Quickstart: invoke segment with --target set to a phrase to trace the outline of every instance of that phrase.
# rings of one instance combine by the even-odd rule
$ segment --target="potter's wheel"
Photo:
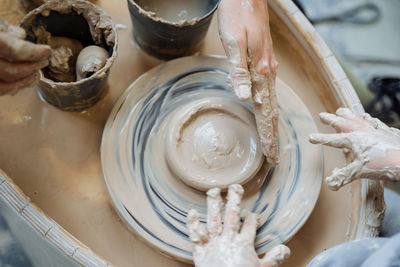
[[[131,85],[121,97],[112,110],[104,131],[102,145],[102,165],[107,187],[116,210],[130,229],[159,250],[181,260],[191,260],[192,256],[190,240],[187,235],[186,224],[187,212],[194,207],[199,211],[202,223],[206,221],[206,204],[204,192],[194,189],[172,174],[165,155],[163,134],[166,130],[166,119],[177,109],[192,101],[199,101],[210,98],[223,98],[251,109],[249,104],[240,102],[233,94],[228,77],[228,70],[226,60],[222,58],[210,57],[187,57],[168,62],[147,72]],[[278,103],[280,107],[279,134],[280,165],[269,170],[268,166],[263,165],[254,178],[245,184],[244,208],[260,214],[260,226],[257,233],[256,249],[259,254],[263,253],[275,245],[286,241],[292,237],[306,221],[312,210],[320,192],[323,165],[321,148],[308,143],[308,134],[318,131],[309,112],[293,91],[278,79],[277,84]]]

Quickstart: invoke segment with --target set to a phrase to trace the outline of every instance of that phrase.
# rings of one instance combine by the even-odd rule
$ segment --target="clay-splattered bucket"
[[[209,7],[202,17],[189,21],[171,22],[156,16],[155,12],[149,12],[145,10],[135,0],[127,0],[133,26],[133,35],[136,42],[142,50],[149,54],[158,58],[167,60],[183,56],[192,55],[200,49],[210,24],[212,16],[218,5],[219,0],[197,0],[200,1],[207,1]]]
[[[96,104],[102,97],[105,94],[108,75],[111,67],[116,57],[117,44],[116,31],[111,19],[105,12],[95,5],[87,1],[75,0],[70,0],[66,1],[49,1],[26,15],[20,25],[27,31],[27,40],[37,42],[37,37],[35,33],[35,29],[42,25],[53,36],[61,36],[75,39],[80,41],[84,47],[91,45],[97,45],[106,49],[109,55],[105,66],[87,78],[79,81],[71,82],[56,82],[45,76],[42,71],[39,86],[39,91],[40,97],[49,103],[65,111],[82,111]]]

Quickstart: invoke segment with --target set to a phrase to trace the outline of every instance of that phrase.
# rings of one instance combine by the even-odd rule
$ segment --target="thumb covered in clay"
[[[24,39],[26,35],[25,31],[21,28],[17,26],[15,26],[7,22],[3,19],[2,19],[0,15],[0,33],[8,33],[10,36],[21,39]]]
[[[26,41],[24,41],[26,34],[24,30],[20,27],[11,24],[4,20],[0,16],[0,59],[6,60],[12,62],[24,61],[28,62],[32,62],[39,61],[47,59],[50,55],[51,51],[50,47],[46,45],[36,44]]]
[[[25,37],[25,31],[21,28],[10,24],[0,18],[0,95],[12,93],[19,89],[31,86],[38,82],[39,78],[39,70],[48,65],[48,59],[51,54],[51,49],[46,45],[39,45],[23,40]]]

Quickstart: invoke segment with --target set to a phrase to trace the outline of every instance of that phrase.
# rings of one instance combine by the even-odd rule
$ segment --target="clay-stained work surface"
[[[228,65],[225,59],[206,57],[189,57],[168,62],[147,73],[127,89],[112,111],[104,132],[102,146],[102,162],[105,179],[114,203],[118,211],[133,230],[162,251],[181,259],[191,260],[191,247],[186,228],[187,215],[190,209],[194,208],[200,212],[200,220],[205,223],[207,216],[205,193],[194,189],[183,183],[168,166],[168,154],[165,150],[172,147],[165,146],[171,128],[180,122],[171,119],[171,115],[185,105],[195,105],[202,100],[220,98],[215,103],[223,103],[224,99],[231,102],[231,106],[240,102],[234,94],[230,85]],[[307,219],[313,208],[320,191],[323,165],[321,148],[308,143],[308,134],[317,131],[315,124],[306,107],[287,85],[278,79],[277,83],[278,101],[280,108],[279,133],[279,150],[282,163],[271,170],[266,161],[254,178],[245,184],[245,194],[242,204],[244,209],[260,214],[260,224],[256,240],[257,253],[264,253],[276,245],[286,241],[294,235]],[[181,168],[196,172],[197,168],[191,166],[181,158]],[[243,103],[250,111],[251,105]]]
[[[114,64],[109,77],[109,89],[105,99],[83,114],[63,112],[39,100],[35,89],[26,89],[13,96],[0,97],[0,166],[32,200],[63,227],[108,261],[117,266],[185,266],[164,256],[147,246],[126,229],[111,204],[102,176],[100,160],[100,144],[104,126],[113,105],[125,89],[138,77],[151,68],[161,63],[138,50],[133,41],[131,24],[125,0],[99,0],[94,2],[110,14],[115,24],[127,25],[119,28],[119,55]],[[283,266],[305,266],[313,256],[327,248],[345,241],[351,206],[351,196],[348,188],[344,188],[338,192],[331,192],[323,184],[321,194],[309,219],[296,235],[287,244],[294,253]],[[297,48],[298,44],[274,13],[271,13],[272,23],[272,35],[279,64],[278,75],[301,99],[310,111],[320,131],[329,132],[334,131],[319,122],[318,113],[325,110],[316,93],[316,87],[309,81],[318,81],[318,76],[309,76],[304,72],[304,68],[313,68],[306,56],[302,56]],[[224,54],[223,50],[218,38],[217,26],[215,18],[207,35],[201,54]],[[324,147],[324,177],[330,174],[334,167],[344,165],[344,158],[340,151]],[[18,21],[7,9],[5,18]],[[2,0],[12,4],[16,1]]]

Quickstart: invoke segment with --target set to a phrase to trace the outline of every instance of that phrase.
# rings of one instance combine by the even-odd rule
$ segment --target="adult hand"
[[[389,127],[376,118],[372,118],[369,114],[365,113],[359,118],[350,110],[346,108],[338,108],[336,115],[328,113],[321,113],[320,116],[322,122],[333,127],[340,133],[336,134],[314,134],[310,135],[310,142],[316,144],[322,144],[338,148],[343,148],[351,150],[354,155],[354,161],[343,168],[339,169],[334,169],[332,175],[326,178],[327,185],[333,190],[337,190],[343,186],[359,178],[379,179],[391,181],[400,181],[400,130]]]
[[[252,96],[251,85],[251,80],[248,63],[248,58],[251,54],[251,61],[257,73],[266,77],[272,76],[275,80],[276,72],[276,62],[273,50],[272,39],[270,34],[268,8],[266,0],[221,0],[218,10],[218,17],[220,37],[226,53],[231,64],[231,70],[230,74],[234,91],[239,99],[243,101],[249,100]]]
[[[252,98],[258,133],[260,138],[261,148],[269,164],[276,165],[279,163],[278,150],[278,108],[275,90],[276,66],[277,65],[273,50],[272,39],[270,34],[268,8],[266,0],[221,0],[218,10],[219,31],[222,42],[230,63],[230,76],[234,92],[241,101],[247,101]]]
[[[25,37],[25,33],[23,29],[9,24],[0,18],[0,95],[16,92],[17,90],[35,84],[39,79],[39,70],[48,65],[48,59],[51,54],[51,50],[49,46],[35,44],[23,40]]]
[[[208,208],[207,229],[200,223],[197,211],[193,210],[189,212],[187,224],[190,238],[194,245],[193,254],[195,265],[201,267],[217,267],[221,266],[240,267],[275,267],[280,265],[290,254],[290,249],[283,245],[276,246],[260,260],[255,252],[254,243],[258,221],[257,215],[253,213],[248,214],[240,232],[238,232],[240,227],[240,203],[244,189],[238,184],[229,186],[224,224],[222,227],[221,217],[222,201],[219,188],[210,189],[207,193],[207,204]]]

